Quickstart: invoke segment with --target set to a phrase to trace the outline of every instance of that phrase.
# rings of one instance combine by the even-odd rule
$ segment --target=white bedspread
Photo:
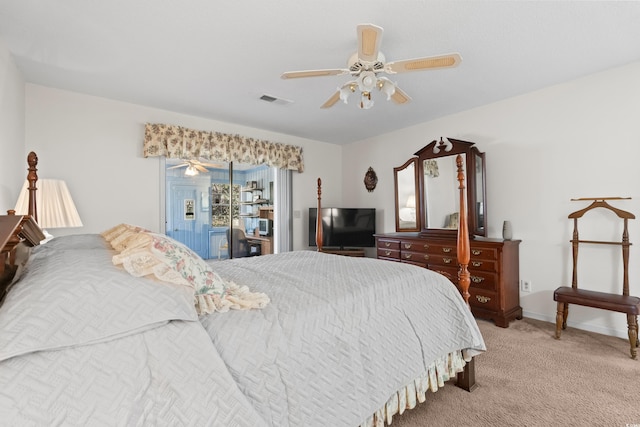
[[[262,310],[247,312],[214,313],[200,319],[239,386],[263,418],[272,426],[356,426],[361,424],[385,403],[393,393],[414,380],[435,360],[457,350],[468,350],[468,356],[486,349],[476,323],[455,286],[443,276],[425,269],[404,264],[303,251],[283,254],[240,259],[210,264],[222,277],[268,295],[272,302]]]
[[[220,276],[268,295],[272,301],[265,309],[210,314],[197,319],[192,289],[132,276],[111,264],[113,253],[99,235],[79,235],[56,239],[35,250],[24,274],[0,308],[0,426],[52,426],[56,425],[155,426],[358,426],[380,409],[395,391],[412,382],[437,359],[444,360],[450,353],[465,349],[471,355],[485,348],[474,320],[455,287],[442,276],[422,268],[370,259],[358,259],[305,251],[211,263]]]
[[[5,426],[166,426],[261,426],[263,422],[238,388],[196,317],[192,294],[179,286],[169,286],[144,278],[134,278],[111,264],[112,251],[106,249],[99,236],[71,238],[79,249],[68,249],[66,244],[57,246],[55,240],[35,251],[25,276],[9,294],[0,311],[0,425]]]

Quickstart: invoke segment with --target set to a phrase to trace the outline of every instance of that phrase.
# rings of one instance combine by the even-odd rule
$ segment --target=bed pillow
[[[133,236],[134,236],[141,232],[149,231],[142,227],[137,226],[125,223],[121,223],[101,233],[101,236],[116,250],[121,251],[127,248],[126,241]]]
[[[263,308],[270,300],[265,294],[252,292],[245,286],[241,287],[232,282],[223,280],[204,260],[188,247],[165,235],[148,232],[140,232],[135,236],[130,238],[129,247],[113,257],[113,264],[121,265],[132,275],[138,277],[151,275],[160,280],[165,282],[187,286],[193,290],[196,307],[199,314],[204,314],[216,311],[223,312],[233,309]]]
[[[39,245],[33,248],[33,253],[50,250],[89,250],[98,249],[111,250],[110,245],[105,240],[105,239],[96,234],[73,234],[75,235],[60,236],[54,237],[44,244]]]
[[[11,357],[36,351],[70,347],[101,342],[159,326],[173,320],[197,321],[197,313],[194,307],[192,291],[182,286],[164,284],[160,286],[147,278],[136,278],[119,268],[114,267],[112,261],[114,251],[110,249],[76,249],[65,247],[33,251],[24,273],[8,294],[0,310],[0,361]],[[94,239],[105,241],[99,235],[95,234]]]

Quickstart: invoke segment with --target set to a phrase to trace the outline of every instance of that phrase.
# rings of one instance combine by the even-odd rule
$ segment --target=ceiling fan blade
[[[193,167],[199,171],[205,173],[209,172],[208,171],[207,169],[199,164],[193,164]]]
[[[396,85],[395,92],[391,95],[391,99],[397,104],[404,104],[410,101],[411,99],[405,92],[398,87]]]
[[[188,166],[188,163],[183,163],[181,164],[169,167],[166,169],[174,169]]]
[[[207,163],[199,161],[195,162],[200,166],[218,168],[222,168],[223,166],[219,164]]]
[[[461,56],[457,53],[452,53],[450,54],[427,57],[391,62],[385,65],[385,72],[392,74],[430,69],[436,69],[454,67],[458,65],[462,60]]]
[[[320,70],[310,70],[296,71],[284,72],[281,76],[282,79],[300,78],[311,77],[317,77],[328,76],[349,74],[351,72],[347,69],[322,69]]]
[[[336,91],[320,108],[329,108],[336,104],[340,99],[340,91]]]
[[[358,46],[358,57],[361,61],[370,62],[374,62],[378,60],[378,54],[383,32],[382,28],[372,24],[361,24],[357,26]]]

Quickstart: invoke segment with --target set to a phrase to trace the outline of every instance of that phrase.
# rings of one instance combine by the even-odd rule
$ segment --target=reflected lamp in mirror
[[[36,196],[37,222],[47,237],[44,241],[49,240],[53,237],[43,229],[80,227],[83,226],[75,205],[66,184],[63,180],[49,179],[42,179],[37,181],[38,190]],[[17,215],[28,215],[28,181],[25,181],[16,204],[15,209]]]

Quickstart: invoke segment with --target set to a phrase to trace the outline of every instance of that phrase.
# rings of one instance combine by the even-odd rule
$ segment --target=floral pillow
[[[224,312],[230,309],[240,309],[263,308],[270,300],[264,293],[251,293],[246,286],[239,286],[232,282],[225,281],[209,267],[207,263],[189,248],[165,235],[144,231],[140,231],[128,238],[128,247],[113,257],[113,264],[122,265],[126,270],[135,277],[151,275],[162,281],[191,287],[194,291],[195,304],[199,314],[210,313],[214,311]]]

